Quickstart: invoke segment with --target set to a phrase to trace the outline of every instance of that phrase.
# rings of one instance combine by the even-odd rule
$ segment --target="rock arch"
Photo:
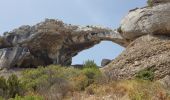
[[[13,31],[4,33],[4,34],[5,35],[0,38],[1,42],[0,47],[1,49],[0,54],[1,52],[0,61],[0,68],[10,68],[14,66],[24,67],[31,66],[45,65],[52,64],[71,65],[72,57],[76,55],[83,50],[90,48],[97,44],[101,41],[103,40],[107,40],[112,41],[124,47],[128,45],[129,41],[125,39],[115,30],[94,26],[85,26],[85,27],[68,24],[63,23],[62,21],[51,19],[46,19],[45,21],[37,24],[33,26],[27,26],[29,25],[19,27],[18,29],[14,29]]]

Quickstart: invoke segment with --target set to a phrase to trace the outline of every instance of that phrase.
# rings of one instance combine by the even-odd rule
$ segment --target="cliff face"
[[[170,75],[170,44],[170,5],[169,0],[149,0],[151,1],[149,2],[153,4],[153,6],[149,6],[142,8],[131,10],[128,14],[121,22],[120,30],[122,37],[132,40],[132,42],[127,46],[126,50],[108,65],[104,68],[102,69],[105,74],[107,75],[112,79],[125,79],[134,78],[140,71],[145,70],[149,70],[153,72],[154,73],[154,77],[155,79],[159,79],[165,77],[166,75]]]
[[[50,19],[46,19],[45,21],[33,26],[22,26],[17,29],[12,30],[14,31],[4,33],[4,36],[0,37],[0,54],[1,52],[0,59],[0,68],[23,67],[35,67],[41,65],[57,64],[66,65],[71,65],[72,57],[76,55],[81,51],[85,49],[87,49],[93,46],[103,40],[109,40],[119,44],[123,46],[127,46],[129,42],[120,35],[117,31],[106,28],[104,28],[93,26],[87,26],[85,27],[67,24],[65,24],[61,21]]]

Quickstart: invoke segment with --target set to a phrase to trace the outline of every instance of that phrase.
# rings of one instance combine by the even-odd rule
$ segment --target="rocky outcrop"
[[[170,18],[170,3],[164,3],[166,4],[162,4],[151,7],[146,7],[133,10],[131,10],[127,16],[121,21],[121,25],[120,28],[122,35],[124,38],[134,40],[134,39],[143,35],[150,34],[154,34],[169,35],[170,33],[170,22],[169,24]]]
[[[126,50],[108,65],[101,69],[109,78],[114,80],[125,79],[129,79],[133,78],[141,72],[145,70],[153,72],[154,76],[154,79],[161,79],[168,75],[170,75],[170,22],[170,5],[169,0],[149,0],[149,2],[153,4],[153,6],[149,6],[142,8],[138,8],[130,11],[126,17],[121,21],[121,25],[119,29],[119,31],[121,34],[123,38],[128,39],[133,41],[127,46]]]
[[[146,35],[139,38],[138,38],[129,45],[123,53],[122,53],[112,62],[108,65],[102,69],[105,74],[112,79],[116,80],[119,79],[130,79],[135,77],[138,73],[140,71],[145,69],[153,71],[154,75],[154,78],[157,79],[164,78],[165,76],[170,74],[170,37],[164,36],[160,36]]]
[[[15,66],[16,67],[34,67],[40,65],[58,64],[65,65],[71,65],[72,59],[72,57],[76,55],[81,51],[85,49],[87,49],[93,46],[103,40],[109,40],[119,44],[123,46],[127,46],[129,42],[125,39],[121,37],[121,36],[117,31],[106,28],[99,27],[93,26],[87,26],[85,27],[67,24],[64,24],[62,21],[50,19],[46,19],[45,21],[33,26],[27,26],[29,25],[19,27],[19,28],[12,30],[14,31],[4,33],[4,36],[0,37],[0,48],[1,52],[0,61],[0,68],[10,68]]]

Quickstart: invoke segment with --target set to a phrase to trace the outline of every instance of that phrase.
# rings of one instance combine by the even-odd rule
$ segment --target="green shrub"
[[[153,0],[148,0],[147,3],[149,6],[153,6]]]
[[[38,96],[23,96],[25,97],[17,96],[16,94],[15,98],[8,99],[11,100],[46,100],[42,98],[44,97]]]
[[[18,95],[16,94],[21,95],[23,94],[23,89],[24,89],[22,84],[16,75],[13,75],[9,76],[9,77],[7,81],[9,94],[9,97],[15,97],[15,95]]]
[[[99,69],[95,63],[93,62],[95,61],[87,61],[86,63],[85,61],[84,67],[81,69],[70,67],[64,67],[56,65],[51,65],[44,67],[39,67],[36,69],[31,69],[23,71],[22,76],[23,76],[21,79],[23,84],[25,84],[25,86],[28,91],[32,91],[44,96],[45,96],[45,99],[48,99],[57,97],[58,99],[62,99],[66,94],[75,90],[75,91],[79,90],[78,91],[86,90],[84,89],[94,82],[100,77],[101,73]]]
[[[63,67],[55,65],[49,65],[51,66],[44,67],[40,67],[36,69],[30,69],[23,72],[22,82],[26,85],[27,90],[32,91],[38,92],[39,94],[47,96],[46,97],[46,99],[48,99],[52,97],[57,95],[58,98],[63,99],[60,97],[62,97],[68,93],[70,91],[72,91],[71,81],[70,83],[69,79],[70,81],[72,77],[78,77],[81,72],[77,69],[76,69],[69,67]]]
[[[6,80],[2,75],[0,78],[0,96],[7,97],[7,91],[8,93],[7,89],[8,91],[8,86]]]
[[[84,67],[85,68],[97,68],[98,67],[94,61],[92,60],[87,60],[86,62],[85,60]]]
[[[88,79],[88,83],[91,84],[97,80],[97,78],[101,77],[101,73],[99,69],[97,68],[85,68],[81,71],[84,72],[82,73],[86,75]]]
[[[146,69],[144,70],[142,70],[137,73],[136,78],[143,79],[144,80],[148,80],[152,81],[154,78],[154,72],[152,70]]]

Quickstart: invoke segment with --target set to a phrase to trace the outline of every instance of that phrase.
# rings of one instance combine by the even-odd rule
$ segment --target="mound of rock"
[[[159,79],[165,77],[165,75],[166,75],[170,74],[170,37],[164,36],[160,36],[146,35],[139,38],[138,38],[129,45],[123,53],[122,53],[112,62],[108,65],[103,68],[102,70],[110,77],[115,80],[120,79],[130,79],[136,76],[137,73],[138,75],[138,72],[145,69],[153,71],[155,79]]]
[[[151,7],[147,7],[134,10],[129,12],[129,13],[121,22],[121,24],[120,29],[123,37],[129,39],[133,40],[134,39],[143,35],[150,34],[154,34],[169,35],[170,33],[170,22],[169,24],[170,18],[170,3],[166,3],[164,4],[158,5]]]
[[[126,50],[108,65],[103,68],[102,71],[112,79],[116,80],[119,79],[130,79],[135,77],[140,72],[144,70],[148,70],[153,72],[154,76],[155,79],[159,79],[164,77],[168,75],[170,75],[170,5],[169,0],[150,0],[149,2],[154,4],[153,6],[149,6],[142,8],[135,9],[130,11],[128,15],[122,20],[121,25],[119,29],[119,31],[124,38],[132,40],[132,42],[127,46]]]

